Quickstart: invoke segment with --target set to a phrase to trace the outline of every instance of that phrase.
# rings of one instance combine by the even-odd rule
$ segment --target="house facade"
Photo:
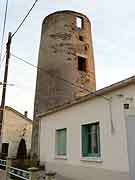
[[[59,176],[69,179],[80,180],[98,180],[96,179],[112,180],[116,179],[121,180],[133,180],[135,173],[135,142],[134,138],[135,120],[135,78],[134,76],[127,79],[104,88],[81,98],[71,103],[64,104],[51,110],[46,113],[39,114],[40,130],[40,160],[41,164],[45,164],[48,171],[51,170],[56,171]]]
[[[27,117],[27,113],[26,111],[24,115],[14,109],[10,107],[6,106],[4,112],[4,117],[2,129],[2,138],[1,149],[1,153],[3,153],[7,156],[8,154],[8,157],[16,157],[18,147],[21,140],[22,139],[24,139],[26,144],[27,149],[27,153],[29,153],[31,148],[31,144],[32,126],[32,120]]]

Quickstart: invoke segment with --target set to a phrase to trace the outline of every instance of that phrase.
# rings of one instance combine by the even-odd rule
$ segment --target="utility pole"
[[[2,141],[2,127],[4,114],[5,104],[6,90],[7,84],[8,70],[9,62],[10,54],[11,40],[11,32],[9,32],[8,39],[8,41],[6,45],[6,57],[5,68],[4,77],[3,84],[2,97],[1,101],[0,114],[0,144]]]

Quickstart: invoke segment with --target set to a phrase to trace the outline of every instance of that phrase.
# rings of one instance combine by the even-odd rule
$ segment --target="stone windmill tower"
[[[95,91],[96,87],[95,72],[94,60],[92,42],[91,28],[91,24],[88,18],[83,14],[71,11],[60,11],[49,15],[44,20],[42,25],[42,29],[40,45],[39,54],[38,65],[41,69],[38,70],[37,74],[36,91],[35,96],[34,113],[34,117],[32,143],[32,154],[38,155],[38,134],[39,128],[38,121],[36,115],[40,113],[47,112],[48,110],[61,105],[66,102],[71,101],[78,97],[83,96],[88,93],[88,92],[77,87],[78,86],[88,89],[91,91]],[[63,80],[64,79],[77,85],[76,87]]]

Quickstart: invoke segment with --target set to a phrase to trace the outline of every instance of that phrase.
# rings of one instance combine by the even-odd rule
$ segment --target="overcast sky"
[[[134,11],[135,4],[135,0],[101,0],[103,1],[95,0],[52,0],[39,0],[37,4],[28,18],[20,30],[13,39],[11,49],[14,54],[25,59],[34,64],[37,65],[39,45],[42,21],[45,16],[55,11],[62,10],[73,10],[84,13],[88,16],[91,21],[92,25],[92,32],[96,71],[97,89],[101,88],[128,77],[134,75],[135,69],[135,9]],[[27,65],[12,57],[11,56],[10,63],[8,82],[15,85],[12,87],[8,86],[7,94],[6,99],[6,104],[13,107],[21,112],[28,110],[31,118],[32,116],[34,99],[36,78],[36,69]],[[9,4],[6,28],[5,38],[5,42],[6,42],[9,31],[14,32],[19,24],[30,8],[34,0],[9,0]],[[2,26],[5,4],[5,0],[0,0],[0,20],[1,24],[0,29],[0,41],[2,34]],[[0,70],[0,81],[4,80],[3,79],[3,71],[4,63]]]

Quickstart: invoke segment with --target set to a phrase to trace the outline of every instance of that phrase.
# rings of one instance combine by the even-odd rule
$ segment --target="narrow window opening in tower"
[[[82,41],[83,41],[83,36],[79,36],[79,40]]]
[[[86,72],[86,58],[79,56],[78,57],[78,69],[79,71],[83,71]]]
[[[83,28],[83,19],[80,17],[76,17],[76,24],[77,28],[83,29],[81,28]]]
[[[87,45],[86,47],[85,45],[85,51],[89,50],[88,49]]]

